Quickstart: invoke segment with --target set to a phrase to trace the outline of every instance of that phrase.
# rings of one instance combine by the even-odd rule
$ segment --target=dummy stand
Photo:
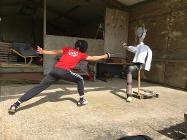
[[[136,96],[140,99],[144,99],[155,98],[153,97],[158,98],[159,96],[159,94],[155,92],[150,90],[142,89],[140,88],[141,82],[141,74],[140,76],[141,73],[139,69],[138,71],[138,91],[132,91],[135,93],[135,97]]]
[[[185,132],[186,136],[185,140],[187,140],[187,113],[184,113],[184,117],[185,125]]]

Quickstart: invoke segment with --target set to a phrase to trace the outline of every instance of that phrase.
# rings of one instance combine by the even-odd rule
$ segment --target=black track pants
[[[39,83],[41,84],[39,84],[28,91],[18,100],[22,102],[23,102],[28,100],[35,96],[47,88],[52,84],[56,82],[57,80],[61,79],[77,83],[78,92],[80,96],[83,96],[84,94],[84,82],[83,77],[78,74],[74,73],[70,71],[68,71],[64,69],[59,68],[55,68]]]

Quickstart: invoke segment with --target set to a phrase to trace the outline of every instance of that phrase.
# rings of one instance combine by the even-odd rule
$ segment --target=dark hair
[[[83,40],[77,40],[75,44],[75,48],[84,53],[85,52],[87,51],[88,45],[87,41]]]
[[[146,135],[137,135],[133,136],[129,136],[123,137],[117,140],[153,140],[153,139]]]

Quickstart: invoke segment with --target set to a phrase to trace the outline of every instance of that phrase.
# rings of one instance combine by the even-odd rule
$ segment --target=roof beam
[[[156,0],[145,0],[143,1],[130,6],[128,7],[131,9],[140,5],[146,4],[152,2]]]
[[[80,27],[81,26],[84,24],[80,23],[80,21],[78,21],[69,17],[66,15],[67,16],[63,16],[61,15],[65,15],[59,11],[57,11],[57,10],[52,8],[48,6],[47,9],[49,11],[53,13],[58,15],[59,16],[61,16],[61,19],[63,17],[65,19],[73,23],[73,24],[77,23]],[[58,17],[57,17],[57,18],[58,18]]]
[[[58,26],[53,23],[49,22],[46,23],[48,24],[57,30],[60,30],[61,32],[65,32],[64,28]]]
[[[9,2],[0,2],[0,7],[13,6],[19,6],[23,4],[24,2],[24,0],[23,1],[19,2],[21,1],[17,2],[12,1],[11,3]]]
[[[38,1],[40,2],[33,0],[25,0],[27,1],[23,2],[21,7],[19,11],[21,14],[25,14],[28,15],[26,14],[30,15],[34,15],[37,11],[37,10],[42,4],[42,0]]]
[[[56,18],[55,17],[54,22],[55,20],[59,20],[61,18],[67,18],[68,17],[69,19],[68,15],[72,12],[76,10],[82,6],[78,5],[76,6],[75,6],[64,13],[60,15]]]
[[[83,25],[86,26],[91,23],[100,21],[104,20],[104,15],[101,16],[101,15],[91,20],[88,21]]]
[[[116,0],[103,0],[107,7],[112,8],[117,8],[123,10],[128,10],[128,7],[123,4],[120,2]]]

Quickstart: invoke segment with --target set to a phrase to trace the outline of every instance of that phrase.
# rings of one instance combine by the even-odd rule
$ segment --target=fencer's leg
[[[8,111],[10,113],[15,113],[17,109],[20,105],[21,103],[26,101],[30,99],[38,94],[47,88],[52,84],[55,82],[56,82],[57,78],[56,78],[50,74],[49,74],[41,81],[42,82],[28,91],[16,102],[12,105],[11,106]]]
[[[19,99],[20,102],[24,102],[30,99],[40,93],[47,88],[52,84],[55,82],[56,82],[57,79],[49,74],[49,75],[46,76],[40,83],[41,84],[39,84],[28,91]]]
[[[77,87],[80,99],[77,104],[81,106],[84,105],[85,105],[89,102],[86,100],[85,101],[84,94],[84,81],[83,77],[76,73],[74,73],[71,71],[65,75],[64,79],[70,81],[77,83]]]

